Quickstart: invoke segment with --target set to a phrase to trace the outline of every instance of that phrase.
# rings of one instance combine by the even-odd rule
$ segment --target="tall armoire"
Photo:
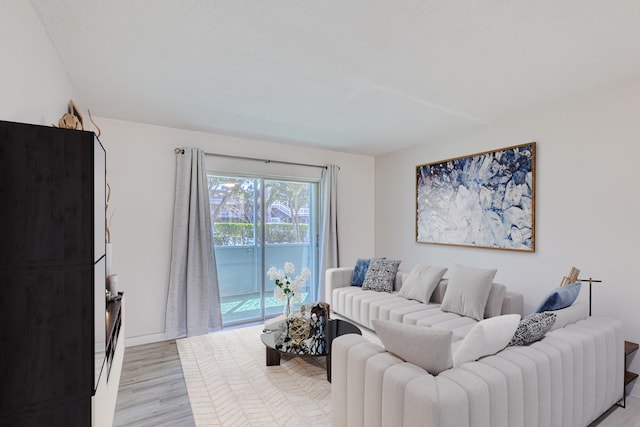
[[[105,342],[105,150],[92,132],[0,121],[0,360],[0,426],[88,426],[92,425],[91,400],[103,365]]]

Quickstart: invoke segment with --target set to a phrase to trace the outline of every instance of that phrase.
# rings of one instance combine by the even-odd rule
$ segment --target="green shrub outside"
[[[254,243],[254,226],[250,223],[232,223],[216,222],[213,229],[214,241],[214,245],[227,246],[236,246],[249,245]],[[294,225],[290,223],[266,223],[265,233],[266,243],[270,244],[285,243],[296,243],[308,241],[308,232],[309,224],[299,224],[300,239],[296,238]]]

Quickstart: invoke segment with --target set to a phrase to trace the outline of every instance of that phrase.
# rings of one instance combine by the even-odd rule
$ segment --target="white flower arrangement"
[[[274,289],[274,298],[281,302],[285,302],[288,300],[298,303],[302,302],[302,294],[301,290],[302,286],[309,278],[311,273],[309,269],[305,267],[298,276],[293,279],[289,278],[295,273],[295,265],[289,262],[285,262],[284,266],[284,270],[278,270],[274,267],[270,268],[267,273],[270,280],[275,280],[276,287]]]

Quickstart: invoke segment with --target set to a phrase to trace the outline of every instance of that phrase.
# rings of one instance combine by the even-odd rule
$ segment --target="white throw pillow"
[[[440,281],[447,270],[446,268],[422,265],[415,265],[412,269],[408,276],[403,280],[403,284],[399,292],[399,296],[409,299],[419,301],[425,304],[429,302],[434,291]]]
[[[384,320],[373,320],[372,322],[375,330],[386,350],[396,355],[402,359],[424,369],[432,375],[436,375],[452,367],[452,355],[451,351],[452,331],[419,326]]]
[[[452,312],[481,321],[484,318],[485,308],[497,269],[487,270],[459,265],[455,265],[453,272],[448,284],[441,306],[441,310],[447,312]]]
[[[462,364],[470,361],[474,361],[484,356],[495,354],[505,348],[513,336],[519,325],[521,318],[520,314],[510,314],[490,318],[478,322],[468,333],[458,346],[453,355],[453,366],[458,367]]]

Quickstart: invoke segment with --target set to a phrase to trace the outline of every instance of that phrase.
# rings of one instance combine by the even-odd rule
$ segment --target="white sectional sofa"
[[[448,280],[442,279],[433,293],[429,304],[425,304],[398,296],[398,292],[402,286],[403,281],[409,272],[400,269],[396,275],[393,293],[364,290],[360,287],[351,285],[354,269],[349,267],[327,269],[325,280],[325,297],[330,306],[332,311],[366,328],[373,329],[372,320],[390,320],[417,325],[429,326],[453,330],[455,336],[460,339],[476,324],[476,320],[453,313],[445,313],[439,309],[446,291]],[[523,295],[507,291],[504,285],[494,283],[491,290],[485,312],[485,317],[490,317],[502,314],[523,314]]]
[[[371,342],[359,335],[345,335],[334,340],[332,347],[332,426],[356,426],[502,427],[548,426],[569,427],[585,427],[622,398],[624,370],[622,324],[617,320],[591,317],[550,332],[543,339],[528,346],[511,346],[494,355],[447,370],[436,376],[385,351],[384,347]]]
[[[377,344],[360,335],[345,335],[334,340],[332,346],[332,422],[334,426],[393,426],[472,427],[587,426],[623,397],[624,341],[621,322],[612,319],[587,317],[584,302],[577,302],[571,306],[554,312],[555,327],[541,340],[529,345],[502,346],[483,357],[463,360],[439,371],[434,376],[418,365],[406,361]],[[407,275],[406,271],[397,272],[393,293],[364,290],[350,284],[354,268],[338,268],[326,270],[326,297],[334,312],[372,330],[376,320],[397,322],[403,330],[423,326],[437,334],[451,334],[451,349],[452,353],[469,340],[487,322],[497,323],[511,316],[496,316],[511,313],[523,314],[523,295],[507,292],[503,285],[492,283],[483,322],[439,309],[448,287],[446,278],[440,281],[427,304],[399,297],[398,291]],[[422,352],[423,346],[415,345]]]

